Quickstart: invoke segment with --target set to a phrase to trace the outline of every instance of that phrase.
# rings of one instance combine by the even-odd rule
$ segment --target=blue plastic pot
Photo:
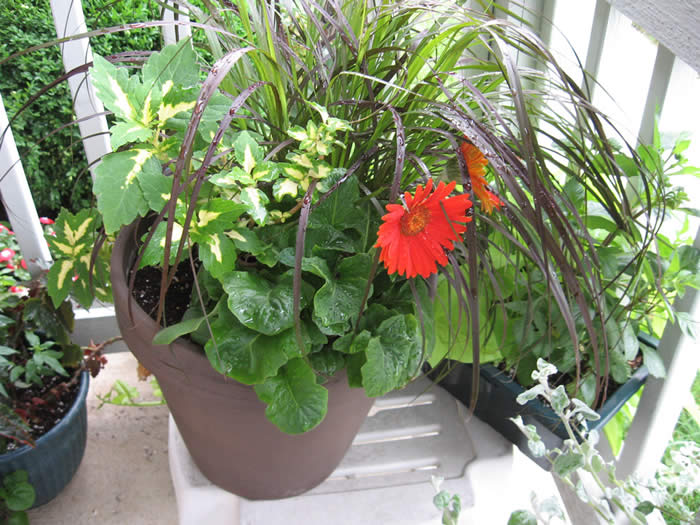
[[[78,395],[72,407],[61,421],[47,433],[38,439],[35,447],[26,446],[8,453],[0,455],[0,479],[6,475],[19,470],[27,470],[30,481],[36,492],[36,499],[32,508],[40,506],[55,498],[72,479],[82,460],[86,446],[87,432],[87,418],[86,399],[89,386],[89,372],[82,371]]]

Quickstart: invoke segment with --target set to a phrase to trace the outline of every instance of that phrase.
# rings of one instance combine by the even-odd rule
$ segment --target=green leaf
[[[322,381],[333,376],[344,367],[345,363],[344,354],[325,348],[318,352],[314,353],[309,356],[309,360],[314,370],[321,374],[318,379]]]
[[[660,356],[656,350],[645,345],[641,345],[641,349],[643,354],[643,362],[647,367],[651,375],[655,377],[661,378],[665,377],[666,373],[665,366]]]
[[[296,125],[287,130],[288,135],[292,138],[298,141],[302,141],[308,138],[306,131],[303,127]]]
[[[569,399],[566,393],[565,387],[562,385],[558,385],[551,393],[551,400],[552,408],[559,414],[563,414],[566,409],[569,405]]]
[[[384,395],[390,391],[403,386],[419,371],[419,364],[421,355],[421,338],[418,323],[413,315],[396,315],[382,322],[377,331],[377,335],[368,342],[366,353],[366,362],[362,367],[363,385],[368,396],[373,397]]]
[[[257,274],[239,271],[230,273],[223,281],[223,287],[228,295],[228,306],[230,310],[242,324],[253,330],[269,335],[274,335],[294,326],[293,309],[293,295],[292,286],[287,280],[283,280],[279,283],[274,283]],[[302,309],[305,303],[302,295]]]
[[[538,384],[533,387],[523,392],[517,396],[516,400],[521,406],[532,400],[536,398],[544,392],[544,385]]]
[[[242,189],[240,196],[242,203],[246,206],[246,210],[253,220],[259,225],[265,225],[268,213],[266,207],[269,202],[267,195],[260,190],[254,187],[247,187]]]
[[[506,525],[537,525],[537,519],[533,513],[528,510],[517,510],[512,512]]]
[[[259,262],[269,267],[276,265],[279,259],[279,253],[276,247],[272,243],[261,240],[256,231],[246,228],[237,228],[226,233],[233,241],[237,249],[243,252],[249,253],[257,258]]]
[[[299,193],[300,188],[299,184],[291,180],[281,178],[276,181],[273,186],[273,196],[279,203],[285,196],[289,196],[293,198],[297,197]]]
[[[563,478],[574,472],[576,470],[584,466],[584,459],[583,455],[572,451],[568,451],[557,456],[554,462],[553,467],[554,472],[559,476]]]
[[[16,354],[17,350],[6,346],[4,345],[0,345],[0,356],[4,356]]]
[[[235,269],[235,265],[237,256],[237,251],[233,242],[225,235],[221,233],[210,234],[206,237],[198,238],[199,252],[199,257],[205,267],[215,279],[223,280],[228,273]]]
[[[372,336],[370,332],[366,330],[362,330],[359,334],[349,333],[337,339],[333,343],[333,348],[338,351],[348,354],[353,354],[366,351]]]
[[[166,345],[171,343],[179,337],[196,331],[205,320],[206,318],[204,316],[200,317],[192,318],[173,325],[171,325],[159,331],[154,337],[152,341],[154,345]]]
[[[125,144],[143,142],[151,142],[155,131],[137,121],[127,120],[128,121],[118,122],[110,128],[110,141],[112,149],[115,151],[120,147]]]
[[[108,109],[114,113],[120,119],[133,121],[138,119],[139,114],[129,89],[129,74],[127,68],[118,68],[100,56],[95,54],[93,58],[93,66],[90,70],[90,76],[98,97]]]
[[[145,248],[142,259],[140,264],[140,268],[151,266],[162,266],[167,233],[167,225],[166,221],[162,221],[156,228],[152,238]],[[169,264],[174,264],[179,244],[183,231],[182,226],[177,223],[173,223],[173,228],[171,234],[172,240],[169,257]],[[144,242],[148,234],[146,233],[143,237]]]
[[[651,501],[642,501],[635,507],[635,511],[637,511],[643,514],[644,515],[648,515],[652,513],[656,507],[655,506]]]
[[[371,263],[370,257],[365,254],[359,254],[342,260],[336,269],[337,279],[333,279],[324,271],[324,275],[319,275],[326,279],[326,283],[319,289],[314,297],[314,307],[313,318],[323,333],[331,335],[343,335],[348,331],[352,323],[357,319],[367,285]],[[372,286],[368,294],[372,295]]]
[[[521,416],[517,416],[514,418],[509,418],[520,430],[528,439],[528,447],[535,457],[542,457],[546,452],[546,446],[539,435],[535,426],[530,424],[526,425],[524,424]]]
[[[9,509],[16,512],[29,509],[34,503],[36,496],[34,488],[28,481],[28,476],[26,471],[20,470],[6,476],[3,480],[3,485],[6,491],[5,503]]]
[[[196,242],[200,242],[197,238],[197,234],[208,234],[221,233],[232,229],[236,224],[236,220],[246,211],[246,207],[228,200],[217,198],[209,201],[202,206],[198,207],[196,224],[192,232],[193,238]]]
[[[113,153],[106,155],[95,171],[94,192],[97,198],[97,207],[103,217],[106,233],[115,233],[121,226],[129,224],[148,211],[148,205],[138,182],[142,171],[151,176],[161,176],[161,165],[151,151],[140,149],[133,149],[128,151]]]
[[[23,511],[18,511],[20,512],[15,512],[9,517],[7,521],[7,525],[30,525],[29,518],[27,513]]]
[[[600,415],[592,409],[584,402],[577,398],[570,399],[574,406],[574,409],[572,410],[572,414],[580,414],[586,419],[590,421],[595,421],[600,419]]]
[[[236,160],[241,166],[246,174],[252,174],[253,170],[256,166],[258,162],[262,161],[264,155],[263,151],[251,134],[247,131],[241,131],[238,136],[234,144]]]
[[[266,380],[263,384],[255,386],[255,390],[261,400],[267,404],[266,415],[280,430],[289,434],[298,434],[309,431],[322,421],[327,411],[328,391],[323,387],[317,384],[314,372],[303,359],[298,358],[290,361],[281,369],[277,375]]]
[[[245,327],[223,309],[219,316],[211,325],[213,336],[205,345],[205,352],[210,362],[215,370],[242,383],[251,385],[263,382],[267,378],[276,375],[280,367],[288,361],[289,341],[294,339],[293,330],[273,336],[267,336]]]
[[[168,177],[163,174],[158,164],[157,170],[155,164],[148,167],[152,169],[141,170],[137,175],[138,184],[147,203],[149,208],[154,211],[159,212],[164,208],[170,199],[171,195],[173,181],[172,177]],[[185,204],[179,198],[176,205],[176,217],[184,221],[186,209]]]
[[[47,241],[55,259],[67,258],[76,259],[91,252],[96,238],[96,234],[101,222],[99,215],[93,210],[85,209],[74,215],[66,209],[62,209],[57,218],[53,228],[55,235],[47,235]]]
[[[68,376],[68,374],[60,363],[56,358],[47,355],[43,355],[42,358],[43,364],[50,368],[56,373],[63,376]],[[36,353],[34,356],[35,359],[42,354]]]
[[[356,177],[351,177],[342,184],[310,215],[309,224],[309,228],[312,229],[319,227],[331,226],[341,231],[350,228],[356,228],[361,231],[363,221],[363,217],[358,214],[353,204],[359,199],[359,186]]]
[[[170,85],[186,88],[198,85],[200,80],[200,70],[189,39],[185,39],[179,43],[166,46],[159,52],[151,54],[142,71],[144,85],[150,89],[162,86],[166,88]]]

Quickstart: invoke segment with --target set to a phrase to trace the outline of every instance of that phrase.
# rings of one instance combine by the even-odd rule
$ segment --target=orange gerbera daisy
[[[485,177],[485,167],[488,163],[482,152],[472,144],[467,142],[463,142],[460,147],[467,169],[471,182],[473,192],[478,198],[482,208],[485,212],[490,214],[495,206],[498,210],[504,204],[498,196],[489,189]]]
[[[456,185],[454,181],[447,185],[440,182],[432,195],[433,183],[430,179],[424,187],[418,185],[414,197],[409,192],[404,193],[405,205],[391,204],[386,205],[388,213],[382,217],[383,222],[378,231],[378,239],[375,247],[381,248],[380,259],[390,274],[396,272],[409,278],[419,275],[425,278],[438,271],[436,264],[445,265],[447,261],[445,249],[450,250],[454,248],[453,241],[458,240],[460,234],[467,230],[465,223],[471,220],[465,213],[473,205],[467,194],[448,197]]]

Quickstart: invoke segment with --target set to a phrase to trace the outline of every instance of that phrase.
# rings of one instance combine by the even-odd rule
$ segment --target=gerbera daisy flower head
[[[456,184],[454,181],[446,185],[441,181],[433,193],[433,183],[430,179],[423,188],[420,184],[412,196],[408,191],[404,195],[404,205],[390,204],[386,206],[388,213],[382,217],[383,222],[378,231],[378,240],[374,247],[381,248],[380,259],[384,264],[389,274],[397,272],[410,278],[420,275],[425,278],[438,271],[437,264],[444,266],[447,262],[446,250],[452,250],[454,246],[453,242],[459,240],[460,234],[466,231],[466,223],[472,219],[465,214],[473,204],[466,194],[449,197]]]
[[[460,146],[461,151],[465,162],[472,186],[472,190],[479,200],[482,208],[486,213],[490,214],[495,206],[498,210],[504,204],[498,196],[489,189],[485,177],[485,168],[488,162],[481,151],[471,143],[463,142]]]

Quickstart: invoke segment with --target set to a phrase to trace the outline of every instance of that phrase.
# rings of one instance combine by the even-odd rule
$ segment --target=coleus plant
[[[164,345],[185,334],[201,344],[212,366],[221,373],[254,388],[260,399],[268,405],[267,415],[283,432],[302,433],[319,424],[327,410],[327,390],[320,384],[344,368],[351,386],[364,388],[368,396],[379,396],[403,386],[419,373],[432,348],[432,305],[426,284],[378,273],[374,245],[382,247],[381,257],[391,273],[428,277],[447,261],[445,253],[466,229],[466,210],[472,205],[467,195],[449,196],[456,183],[419,186],[414,196],[406,192],[404,205],[392,205],[376,238],[383,211],[377,199],[362,195],[360,181],[350,171],[327,162],[344,145],[337,135],[353,130],[348,122],[335,118],[321,105],[311,104],[318,118],[290,128],[286,156],[276,161],[256,133],[225,126],[231,101],[223,95],[211,96],[194,136],[188,126],[200,92],[199,70],[191,47],[178,44],[151,55],[140,73],[131,74],[96,56],[91,73],[99,97],[117,119],[110,131],[114,152],[104,157],[97,169],[94,191],[105,232],[109,235],[139,218],[154,216],[137,261],[138,266],[172,266],[186,250],[201,263],[196,277],[200,285],[182,322],[162,329],[153,342]],[[49,277],[54,296],[58,301],[71,285],[69,277],[88,268],[95,229],[101,222],[86,209],[76,216],[64,211],[57,220],[54,245],[60,253]],[[208,174],[178,183],[172,173],[188,140],[191,144],[190,172]],[[305,239],[298,239],[300,209],[305,221]]]

